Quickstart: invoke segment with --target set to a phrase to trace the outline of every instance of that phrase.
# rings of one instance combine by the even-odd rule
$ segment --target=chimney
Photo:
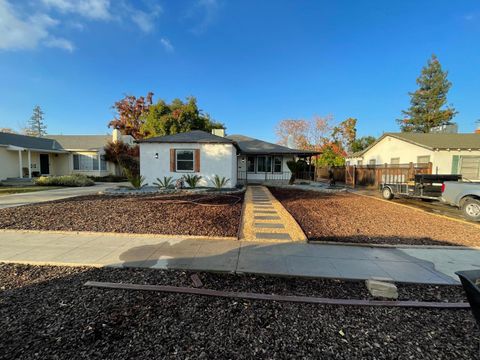
[[[115,143],[119,141],[120,140],[122,140],[122,136],[120,130],[116,129],[113,129],[112,134],[112,141]]]
[[[224,137],[225,135],[225,129],[221,128],[217,128],[219,129],[212,129],[212,134],[217,136]]]

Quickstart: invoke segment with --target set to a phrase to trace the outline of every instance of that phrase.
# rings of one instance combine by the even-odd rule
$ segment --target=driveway
[[[69,187],[58,189],[34,192],[15,194],[0,196],[0,208],[5,208],[18,206],[63,199],[79,196],[95,194],[109,188],[115,187],[119,185],[123,185],[123,183],[97,183],[93,186],[85,187]]]

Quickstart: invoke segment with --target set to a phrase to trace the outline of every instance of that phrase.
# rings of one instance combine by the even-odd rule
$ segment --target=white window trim
[[[272,157],[272,173],[277,174],[283,173],[283,156],[279,155],[275,155],[273,156]],[[275,159],[278,158],[280,159],[280,171],[275,171]]]
[[[175,149],[175,172],[182,173],[194,173],[195,171],[195,149]],[[192,170],[179,170],[178,167],[177,151],[191,151],[193,160],[192,161]],[[188,161],[186,160],[179,160],[182,161]]]

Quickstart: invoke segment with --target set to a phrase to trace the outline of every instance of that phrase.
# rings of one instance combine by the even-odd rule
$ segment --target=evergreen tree
[[[28,123],[28,126],[26,130],[26,134],[32,136],[42,137],[42,136],[46,135],[46,130],[47,126],[44,122],[44,113],[41,109],[40,106],[36,105],[33,110],[33,113]]]
[[[410,102],[411,104],[409,109],[402,112],[405,117],[397,120],[403,132],[429,132],[432,127],[448,124],[457,113],[453,107],[445,106],[447,102],[447,94],[452,84],[447,79],[448,72],[442,70],[441,64],[435,55],[432,55],[427,64],[422,70],[421,75],[418,77],[416,82],[419,87],[415,92],[409,94],[411,98]]]

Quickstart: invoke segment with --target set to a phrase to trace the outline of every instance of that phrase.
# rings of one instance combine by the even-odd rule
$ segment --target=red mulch
[[[272,188],[271,191],[297,221],[305,232],[309,240],[362,243],[424,245],[439,245],[480,246],[480,227],[447,219],[393,204],[366,197],[348,193],[324,193],[309,191]]]
[[[11,229],[73,231],[138,233],[181,235],[220,236],[236,237],[239,226],[243,195],[239,195],[242,200],[231,206],[239,196],[215,195],[169,195],[120,197],[110,196],[93,195],[27,206],[9,208],[0,210],[0,228]],[[196,200],[199,204],[177,202]]]

